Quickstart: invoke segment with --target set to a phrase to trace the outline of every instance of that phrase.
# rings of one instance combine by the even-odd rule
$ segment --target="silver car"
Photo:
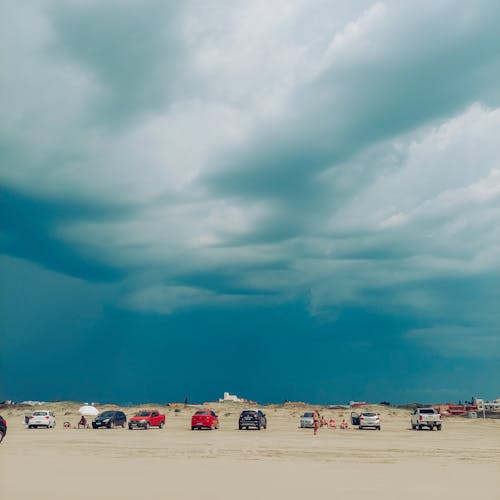
[[[380,415],[376,413],[364,412],[359,415],[359,429],[368,428],[374,428],[381,431],[381,426]]]
[[[313,428],[314,426],[314,420],[313,418],[314,412],[305,412],[300,418],[300,428]]]

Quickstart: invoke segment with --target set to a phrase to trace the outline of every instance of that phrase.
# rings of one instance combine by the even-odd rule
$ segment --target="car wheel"
[[[147,430],[148,430],[150,426],[149,422],[146,422],[144,429]]]
[[[437,431],[441,431],[441,425],[438,425],[437,427],[436,425]]]
[[[423,427],[421,426],[423,425],[418,425],[418,430],[421,431]]]
[[[132,430],[132,426],[128,425],[130,426],[128,426],[129,430]]]
[[[163,420],[161,423],[160,421],[159,428],[159,429],[163,429],[164,425],[164,424]]]
[[[1,443],[3,439],[5,434],[4,433],[1,429],[0,432],[0,443]]]
[[[380,425],[378,428],[377,426],[377,430],[380,431],[381,429]]]

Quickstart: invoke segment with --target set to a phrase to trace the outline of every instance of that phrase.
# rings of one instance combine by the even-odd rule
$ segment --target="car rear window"
[[[115,412],[111,411],[106,411],[101,414],[101,417],[110,418],[108,417],[113,417],[115,414]]]
[[[314,413],[313,415],[313,412],[307,412],[305,413],[304,413],[303,417],[313,417]]]
[[[375,413],[363,413],[360,415],[368,417],[373,417],[378,415]]]
[[[211,413],[207,411],[198,411],[194,414],[197,415],[208,415]]]
[[[435,412],[435,410],[431,408],[427,409],[420,409],[419,412],[423,414],[434,414]]]
[[[243,416],[250,415],[257,415],[257,412],[252,410],[248,410],[250,411],[243,411],[241,415]]]
[[[32,414],[35,416],[44,416],[48,415],[48,412],[46,411],[36,411]]]

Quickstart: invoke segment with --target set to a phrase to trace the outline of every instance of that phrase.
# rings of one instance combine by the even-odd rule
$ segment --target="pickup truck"
[[[165,426],[166,416],[162,414],[157,410],[141,410],[134,416],[129,419],[128,426],[130,430],[137,428],[149,429],[149,427],[157,427],[161,429]]]
[[[416,408],[411,417],[411,423],[412,429],[422,430],[424,426],[428,428],[432,431],[434,427],[440,432],[442,424],[441,416],[439,412],[433,408]]]

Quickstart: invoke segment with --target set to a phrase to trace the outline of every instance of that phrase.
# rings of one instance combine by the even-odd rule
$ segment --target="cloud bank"
[[[35,262],[46,268],[87,281],[111,283],[116,305],[147,313],[169,314],[199,306],[275,305],[307,297],[310,314],[331,319],[346,306],[419,318],[420,327],[407,331],[407,338],[447,352],[480,356],[499,356],[500,317],[495,299],[500,293],[500,91],[500,36],[495,22],[500,13],[497,2],[347,2],[301,1],[209,3],[193,1],[167,7],[161,2],[66,2],[50,1],[6,2],[0,25],[3,70],[0,76],[0,130],[2,202],[7,212],[0,236],[3,253]]]

